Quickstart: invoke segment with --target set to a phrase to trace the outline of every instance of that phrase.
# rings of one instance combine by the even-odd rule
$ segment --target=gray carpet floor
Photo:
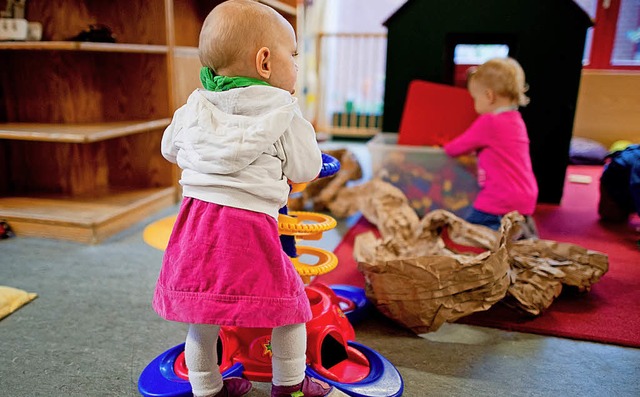
[[[157,355],[185,339],[185,325],[164,321],[153,312],[150,302],[163,253],[143,243],[142,232],[145,226],[175,212],[178,207],[170,207],[99,245],[87,245],[51,240],[16,237],[0,241],[0,284],[38,293],[38,298],[0,321],[0,396],[15,397],[50,396],[137,396],[137,381],[142,370]],[[405,382],[405,397],[436,396],[640,396],[640,350],[616,346],[448,323],[437,332],[419,337],[377,314],[356,325],[356,340],[382,353],[400,370]],[[354,219],[347,219],[315,244],[332,250]],[[257,383],[248,397],[269,396],[269,384]]]

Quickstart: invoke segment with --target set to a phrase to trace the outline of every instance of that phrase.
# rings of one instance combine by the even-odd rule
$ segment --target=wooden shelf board
[[[293,16],[297,15],[297,9],[295,6],[288,4],[284,1],[274,0],[259,0],[260,2],[269,6],[277,10]]]
[[[197,47],[183,46],[178,46],[174,47],[174,55],[182,57],[192,57],[199,58],[199,54],[198,49]]]
[[[364,138],[368,137],[372,137],[381,131],[379,129],[371,128],[360,128],[338,127],[332,127],[320,127],[316,128],[317,132],[325,133],[332,136],[347,137],[360,137]]]
[[[69,240],[84,243],[98,243],[106,238],[131,226],[157,211],[175,203],[175,187],[164,187],[112,192],[106,195],[94,198],[46,197],[8,197],[0,198],[0,218],[8,222],[18,237],[36,237]]]
[[[23,42],[0,42],[0,50],[37,50],[60,51],[81,51],[104,52],[140,53],[163,54],[168,53],[168,46],[162,45],[133,44],[127,43],[104,43],[86,42],[64,41],[25,41]]]
[[[90,143],[144,132],[152,130],[164,128],[169,125],[171,118],[157,119],[159,120],[97,123],[59,124],[39,123],[0,123],[0,139],[26,140],[30,141],[51,142],[82,143]]]

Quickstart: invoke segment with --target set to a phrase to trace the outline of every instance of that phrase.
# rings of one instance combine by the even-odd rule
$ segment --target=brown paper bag
[[[382,238],[377,240],[371,232],[356,237],[354,252],[360,271],[365,275],[367,296],[387,316],[419,333],[437,330],[445,321],[452,321],[477,311],[485,310],[501,299],[506,303],[529,315],[538,315],[547,308],[560,293],[564,284],[586,291],[608,271],[608,259],[606,255],[571,244],[545,240],[512,240],[525,220],[516,212],[504,215],[499,233],[479,225],[471,224],[444,210],[432,211],[419,221],[401,191],[386,182],[373,180],[365,184],[340,191],[334,207],[346,215],[359,210],[369,221],[378,226]]]
[[[602,253],[586,249],[577,245],[546,240],[524,240],[513,242],[508,252],[513,259],[512,264],[513,281],[509,291],[509,296],[514,299],[505,301],[532,315],[537,315],[547,308],[560,293],[563,285],[575,287],[580,291],[589,291],[592,285],[600,279],[608,270],[608,257]]]
[[[415,246],[421,255],[397,258],[393,245],[390,249],[389,244],[379,240],[371,233],[358,236],[355,241],[354,256],[358,262],[359,270],[365,275],[366,295],[382,313],[417,333],[423,333],[437,330],[446,321],[452,321],[477,311],[485,310],[504,297],[510,284],[508,251],[506,238],[499,239],[495,250],[486,250],[476,255],[459,255],[448,250],[437,236],[437,230],[448,229],[453,237],[470,227],[463,220],[441,209],[427,214],[421,223],[421,233],[416,235]],[[482,243],[494,245],[490,236],[495,236],[495,232],[485,228],[479,228],[475,234]]]

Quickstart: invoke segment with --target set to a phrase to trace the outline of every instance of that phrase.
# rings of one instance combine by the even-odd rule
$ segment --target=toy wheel
[[[343,383],[324,377],[310,366],[307,366],[306,373],[310,376],[320,379],[332,385],[346,394],[353,397],[397,397],[402,395],[404,386],[402,377],[397,369],[384,357],[372,349],[356,342],[350,341],[348,345],[357,350],[365,356],[369,363],[369,373],[365,378],[360,381],[349,383]]]
[[[186,366],[184,363],[184,342],[168,350],[161,354],[145,367],[138,380],[138,389],[141,394],[146,397],[192,397],[192,391],[190,383],[186,378]],[[244,370],[242,364],[238,363],[222,373],[223,378],[232,377],[242,377]]]
[[[339,305],[341,309],[345,314],[351,323],[354,324],[365,318],[367,311],[372,307],[366,296],[365,290],[362,288],[346,285],[335,284],[330,286],[331,290],[335,293],[339,300]]]
[[[336,227],[337,223],[335,219],[327,215],[311,212],[292,211],[288,215],[280,214],[278,220],[278,225],[280,233],[286,235],[292,235],[303,239],[307,236],[315,239],[317,235],[325,231],[330,230]],[[313,222],[311,223],[302,223],[304,222]]]

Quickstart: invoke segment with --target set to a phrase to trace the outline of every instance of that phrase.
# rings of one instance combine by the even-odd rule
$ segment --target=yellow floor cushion
[[[37,297],[37,293],[31,293],[15,288],[4,286],[0,286],[0,320],[31,301]]]

